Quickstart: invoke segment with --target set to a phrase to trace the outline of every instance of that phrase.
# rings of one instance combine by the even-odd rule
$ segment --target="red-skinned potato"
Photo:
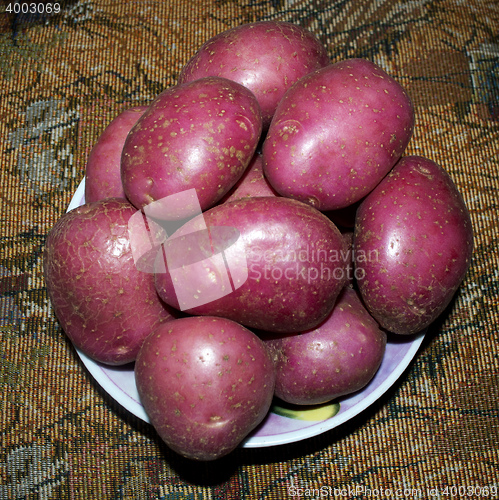
[[[274,338],[261,334],[274,360],[276,368],[276,382],[275,395],[286,402],[301,405],[321,404],[362,389],[371,381],[381,364],[385,351],[387,335],[379,326],[364,307],[356,291],[349,287],[344,287],[331,313],[317,328],[296,334],[280,336]]]
[[[121,161],[121,153],[128,133],[145,111],[148,106],[137,106],[125,110],[115,117],[104,130],[93,147],[89,155],[86,166],[85,197],[86,203],[112,197],[126,197],[122,186],[120,165]]]
[[[137,211],[126,199],[111,198],[85,204],[63,215],[56,223],[47,237],[43,255],[44,275],[48,293],[55,313],[64,331],[76,347],[94,360],[111,365],[120,365],[134,361],[143,340],[157,326],[174,318],[172,312],[158,297],[154,286],[153,275],[138,271],[133,260],[128,232],[128,220]]]
[[[377,65],[364,59],[347,59],[318,70],[302,78],[288,90],[279,104],[263,145],[264,173],[274,189],[283,196],[294,198],[309,204],[322,211],[337,210],[351,205],[369,193],[393,167],[404,151],[411,137],[414,125],[414,111],[410,98],[400,84]]]
[[[262,130],[261,111],[254,95],[242,85],[224,78],[208,77],[167,89],[159,94],[128,134],[122,153],[121,173],[124,190],[128,199],[138,208],[142,208],[150,203],[194,187],[202,210],[206,210],[222,198],[244,173],[256,150]]]
[[[313,33],[299,26],[284,21],[259,21],[242,25],[223,32],[206,41],[181,71],[178,82],[183,83],[207,76],[219,76],[231,79],[247,87],[255,94],[262,109],[263,127],[267,129],[277,106],[285,92],[292,84],[305,75],[330,63],[327,51]]]
[[[444,169],[429,159],[417,156],[403,157],[386,178],[367,196],[358,209],[354,233],[354,253],[356,273],[363,278],[358,280],[359,288],[366,306],[377,321],[387,330],[400,334],[413,334],[429,326],[447,307],[462,281],[470,265],[473,249],[473,234],[471,220],[463,199],[452,180]]]
[[[227,202],[249,197],[279,196],[278,195],[264,176],[263,171],[263,161],[261,153],[255,153],[255,154],[247,169],[241,178],[236,184],[221,201],[221,203]]]
[[[213,207],[187,227],[172,235],[165,243],[157,261],[155,281],[159,295],[167,304],[193,315],[210,315],[227,317],[246,326],[271,331],[301,331],[315,326],[327,316],[347,279],[346,260],[347,246],[339,230],[326,216],[312,207],[295,200],[278,197],[256,197],[238,200]],[[203,230],[203,223],[206,227],[209,234]]]
[[[268,412],[273,398],[275,381],[275,371],[272,360],[262,340],[253,333],[239,324],[224,318],[204,317],[186,317],[161,325],[146,339],[141,348],[135,366],[135,378],[141,401],[152,423],[159,435],[173,450],[190,459],[208,461],[217,459],[233,451],[253,429],[261,422]]]

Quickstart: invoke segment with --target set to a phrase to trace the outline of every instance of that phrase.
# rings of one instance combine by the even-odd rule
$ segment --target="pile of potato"
[[[312,33],[290,23],[269,21],[243,25],[220,34],[204,43],[180,73],[177,84],[163,91],[148,105],[125,110],[109,124],[90,153],[86,171],[85,204],[65,214],[48,234],[44,255],[44,269],[48,293],[60,323],[75,346],[98,362],[115,365],[134,362],[136,381],[143,406],[162,439],[176,452],[196,460],[213,460],[231,452],[265,417],[275,396],[291,404],[310,405],[327,402],[365,387],[376,373],[384,355],[388,335],[412,335],[426,328],[444,311],[466,274],[474,246],[469,212],[448,173],[428,158],[404,155],[414,128],[414,108],[403,86],[374,63],[359,58],[330,63],[326,49]]]

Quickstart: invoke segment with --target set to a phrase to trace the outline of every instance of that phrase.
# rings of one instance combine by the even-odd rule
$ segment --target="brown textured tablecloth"
[[[68,0],[60,2],[60,14],[44,15],[7,12],[8,0],[0,8],[0,194],[1,212],[0,235],[0,499],[193,499],[372,498],[496,498],[499,485],[498,366],[498,221],[497,200],[499,159],[499,5],[496,0],[245,0],[161,1]],[[49,305],[42,272],[42,248],[48,231],[65,210],[84,173],[86,159],[92,145],[107,124],[125,107],[146,103],[175,81],[181,67],[204,41],[219,32],[245,22],[265,19],[292,21],[313,31],[328,48],[332,62],[348,57],[365,57],[379,64],[405,86],[416,105],[416,130],[407,152],[428,156],[446,168],[463,194],[472,216],[476,238],[476,249],[470,271],[450,307],[431,328],[416,358],[395,385],[366,411],[333,430],[302,442],[263,449],[240,449],[218,462],[196,464],[178,458],[163,445],[151,428],[119,406],[93,381],[59,326]]]

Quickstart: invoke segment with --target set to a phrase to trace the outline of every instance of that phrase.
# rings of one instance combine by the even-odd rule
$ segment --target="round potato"
[[[230,453],[263,419],[269,410],[273,398],[275,381],[275,369],[271,358],[263,342],[253,333],[239,324],[224,318],[204,317],[188,317],[172,321],[157,328],[145,341],[140,350],[135,367],[135,377],[139,395],[152,424],[160,436],[173,450],[186,457],[197,460],[214,460]]]

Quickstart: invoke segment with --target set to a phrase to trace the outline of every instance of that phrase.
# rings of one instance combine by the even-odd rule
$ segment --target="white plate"
[[[398,379],[408,366],[416,354],[424,338],[424,331],[418,335],[389,339],[381,366],[373,379],[363,390],[337,401],[335,415],[320,421],[310,419],[320,413],[313,409],[296,412],[294,418],[282,416],[276,413],[279,409],[272,410],[259,427],[253,431],[240,446],[247,448],[267,447],[295,442],[321,434],[336,427],[357,415],[381,397]],[[123,407],[140,419],[149,422],[148,418],[138,396],[132,364],[122,367],[112,367],[95,362],[77,349],[79,357],[100,386]],[[84,204],[85,179],[82,180],[68,207],[68,211]]]

